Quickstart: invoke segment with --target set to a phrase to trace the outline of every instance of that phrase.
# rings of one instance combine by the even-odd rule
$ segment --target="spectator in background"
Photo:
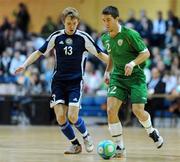
[[[135,12],[132,8],[130,11],[129,9],[128,15],[128,19],[125,24],[127,25],[125,26],[132,26],[130,27],[136,30],[138,23],[138,21],[135,17]]]
[[[153,25],[153,45],[155,45],[161,47],[161,48],[164,47],[164,43],[166,28],[166,24],[164,19],[163,18],[162,11],[158,11],[157,14],[157,18],[158,19],[154,20]]]
[[[174,56],[172,62],[171,68],[171,72],[176,76],[180,76],[180,56]]]
[[[1,78],[1,82],[6,83],[11,83],[12,79],[11,81],[11,75],[9,71],[11,62],[11,58],[13,51],[14,50],[10,47],[7,47],[5,51],[3,53],[1,57],[0,55],[0,64]]]
[[[164,94],[165,92],[165,87],[166,85],[162,80],[160,72],[155,66],[152,70],[152,78],[148,85],[148,95],[150,96],[154,94]],[[147,109],[151,116],[152,122],[154,124],[155,111],[159,110],[163,110],[164,106],[164,98],[159,98],[160,97],[156,98],[150,98],[147,105],[146,106]]]
[[[95,93],[100,87],[103,81],[101,72],[97,70],[94,69],[94,66],[92,62],[88,61],[87,61],[85,70],[84,81],[84,90],[85,88],[84,92],[89,95],[90,93],[91,95],[95,94]]]
[[[19,51],[15,51],[14,53],[14,57],[13,55],[9,70],[11,75],[14,76],[15,71],[19,66],[19,65],[23,64],[26,58],[24,55],[20,54],[20,52]]]
[[[174,76],[170,70],[167,70],[165,73],[164,77],[163,78],[163,82],[167,83],[166,84],[166,86],[165,93],[170,94],[172,94],[173,90],[176,88],[177,82],[177,77],[175,75]]]
[[[41,30],[41,33],[42,37],[46,38],[52,33],[57,30],[57,26],[56,25],[53,21],[51,16],[48,16],[46,19],[46,21]]]
[[[18,8],[19,6],[19,8],[18,12],[14,12],[14,14],[16,17],[16,24],[19,29],[23,32],[24,36],[25,37],[28,31],[28,27],[30,22],[30,15],[28,11],[27,6],[23,3],[19,3]]]
[[[45,91],[48,93],[50,93],[51,89],[51,79],[53,74],[53,70],[55,61],[53,56],[50,55],[50,56],[43,60],[41,66],[43,67],[41,68],[43,73],[41,76],[41,79],[44,81],[45,85]]]
[[[167,29],[169,29],[171,27],[175,28],[176,29],[177,29],[179,25],[179,21],[177,17],[174,15],[173,11],[169,10],[167,14],[168,18],[166,22]]]
[[[172,100],[172,105],[170,105],[169,110],[169,111],[173,113],[177,116],[180,117],[180,98],[179,97],[177,98],[173,101]],[[177,96],[180,95],[180,74],[178,78],[178,83],[175,89],[173,90],[172,94],[173,96]]]
[[[143,38],[145,38],[149,40],[151,40],[152,31],[153,27],[152,21],[148,18],[145,10],[141,10],[140,13],[140,20],[138,25],[137,26],[137,30]]]
[[[3,21],[1,27],[2,32],[3,31],[11,29],[11,25],[8,19],[8,17],[3,17]]]
[[[26,94],[33,95],[37,95],[42,94],[43,90],[42,83],[39,77],[39,70],[36,68],[34,68],[30,75],[30,76],[27,82],[25,87],[26,91]]]

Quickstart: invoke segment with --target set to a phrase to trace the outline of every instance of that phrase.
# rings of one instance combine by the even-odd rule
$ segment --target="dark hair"
[[[107,6],[107,7],[103,9],[102,14],[106,15],[110,15],[114,18],[120,17],[119,16],[119,12],[117,8],[113,6]]]

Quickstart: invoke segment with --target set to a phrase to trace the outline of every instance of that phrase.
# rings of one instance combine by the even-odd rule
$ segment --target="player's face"
[[[65,27],[65,30],[67,34],[72,35],[75,31],[76,30],[79,23],[79,20],[77,18],[73,18],[69,16],[68,15],[65,19],[64,23]]]
[[[105,27],[109,32],[113,31],[114,27],[117,25],[118,21],[119,20],[114,18],[110,15],[104,15],[103,13],[102,18],[102,20]]]

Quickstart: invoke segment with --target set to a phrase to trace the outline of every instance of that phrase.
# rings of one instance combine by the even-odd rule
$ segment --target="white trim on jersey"
[[[81,64],[81,68],[82,76],[85,76],[83,75],[85,70],[84,67],[84,62],[86,58],[87,60],[88,54],[85,50],[85,52],[83,52]]]
[[[57,36],[59,36],[63,34],[63,31],[62,30],[59,30],[60,33],[54,34],[55,32],[51,34],[51,35],[48,37],[46,41],[48,42],[48,44],[46,49],[45,52],[43,53],[44,56],[48,54],[50,50],[55,46],[55,40]],[[56,31],[57,32],[57,31]],[[54,35],[53,34],[54,34]],[[52,35],[53,35],[53,36]]]
[[[148,51],[148,49],[146,48],[142,51],[138,53],[144,53]]]
[[[96,49],[96,48],[93,43],[94,43],[94,41],[91,37],[90,35],[89,35],[85,32],[84,32],[77,30],[76,34],[79,35],[84,38],[85,42],[85,47],[87,50],[87,51],[96,56],[98,55],[98,53]]]

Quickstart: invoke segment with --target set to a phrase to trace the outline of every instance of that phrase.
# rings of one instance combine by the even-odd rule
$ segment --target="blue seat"
[[[85,96],[83,97],[82,98],[81,103],[82,107],[83,105],[86,106],[94,105],[94,97],[92,96]]]
[[[94,101],[95,105],[99,105],[99,106],[106,103],[107,101],[107,97],[105,96],[96,96],[94,99]]]

